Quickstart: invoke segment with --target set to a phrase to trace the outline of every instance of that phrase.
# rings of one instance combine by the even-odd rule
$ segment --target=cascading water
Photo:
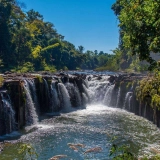
[[[84,93],[82,93],[82,104],[85,106],[89,101],[89,100],[86,94]]]
[[[118,90],[117,99],[116,108],[120,107],[119,106],[120,96],[121,91],[121,87],[120,86]]]
[[[16,130],[15,114],[15,112],[11,104],[10,98],[8,94],[7,93],[7,97],[5,92],[5,94],[3,93],[1,93],[2,103],[2,108],[0,110],[1,116],[0,116],[2,119],[4,123],[1,125],[4,125],[5,129],[4,134],[8,134]],[[2,131],[3,129],[4,128],[0,128]]]
[[[70,98],[72,101],[72,106],[76,107],[80,107],[81,105],[81,98],[78,88],[76,84],[68,83],[65,84],[65,85],[67,89],[70,96]]]
[[[55,82],[57,81],[52,80],[51,87],[51,112],[53,112],[57,110],[58,110],[59,104],[60,102],[59,101],[58,94],[56,89],[56,85]]]
[[[73,108],[71,106],[70,97],[68,92],[64,84],[62,83],[58,83],[58,89],[59,95],[61,106],[63,112],[68,112],[73,110]]]
[[[50,100],[49,87],[47,82],[45,78],[43,78],[44,83],[45,87],[45,89],[46,101],[48,102],[48,106],[50,104],[49,100]]]
[[[111,101],[112,93],[115,85],[112,85],[108,86],[108,88],[105,94],[103,102],[105,105],[109,106]]]
[[[132,93],[133,92],[127,92],[125,98],[124,102],[123,109],[127,109],[130,110],[131,103]]]
[[[34,79],[27,79],[26,81],[28,82],[31,93],[31,94],[33,98],[34,106],[35,106],[37,111],[39,110],[39,105],[37,97],[36,89]]]
[[[147,102],[145,105],[144,111],[144,115],[142,116],[146,117],[146,114],[147,110],[146,112],[147,108]]]
[[[108,76],[102,76],[102,77],[100,80],[99,77],[94,77],[90,75],[86,78],[89,80],[87,84],[88,84],[88,89],[86,91],[88,92],[89,89],[89,95],[92,103],[101,103],[103,100],[107,89],[109,84],[108,80]]]
[[[111,106],[123,108],[130,111],[135,103],[131,104],[134,97],[133,91],[132,93],[130,89],[126,94],[127,89],[125,85],[121,85],[118,89],[119,84],[115,82],[115,86],[108,79],[109,76],[103,75],[89,75],[86,80],[76,79],[75,77],[71,79],[64,84],[59,81],[57,77],[52,79],[51,86],[47,87],[49,83],[44,79],[44,84],[42,84],[42,91],[45,91],[39,95],[44,97],[44,101],[50,99],[51,105],[51,112],[62,109],[65,112],[73,111],[73,101],[76,102],[76,106],[82,105],[86,105],[86,109],[82,110],[74,110],[74,112],[63,114],[61,116],[51,117],[42,120],[38,125],[37,130],[21,137],[20,141],[32,143],[39,155],[39,159],[49,159],[53,156],[63,154],[68,156],[69,158],[82,160],[87,158],[91,160],[96,159],[111,159],[109,155],[111,143],[110,138],[114,137],[118,137],[118,144],[122,144],[129,145],[133,151],[133,154],[139,155],[149,147],[147,151],[155,145],[159,146],[158,142],[160,141],[159,134],[159,129],[154,125],[141,117],[117,108],[107,107]],[[24,88],[26,95],[26,119],[28,126],[38,120],[34,104],[35,100],[34,96],[30,96],[32,91],[34,94],[34,84],[30,81],[24,81]],[[97,147],[103,150],[97,154],[86,152],[96,147]],[[145,108],[140,108],[142,115],[146,116],[147,106],[146,104]],[[69,145],[71,144],[77,144],[77,152]],[[3,100],[3,108],[7,108],[8,104]],[[79,145],[84,146],[84,148],[80,148]],[[2,96],[3,99],[10,99]],[[62,82],[66,82],[61,77]],[[86,103],[95,103],[89,105]],[[105,105],[99,104],[104,102]],[[1,115],[0,117],[0,125],[1,123]],[[1,114],[1,107],[0,109],[0,116]],[[125,92],[123,94],[123,88]],[[46,94],[49,98],[47,99]],[[114,101],[114,103],[110,102]],[[0,158],[1,160],[1,153]]]
[[[85,95],[87,96],[89,101],[90,101],[90,99],[93,95],[94,93],[87,88],[85,84],[82,84]]]
[[[131,111],[131,106],[132,94],[134,93],[132,93],[129,98],[129,111]]]
[[[89,88],[89,85],[87,79],[83,80],[83,84],[87,87],[85,88]]]
[[[75,97],[77,102],[77,106],[81,106],[82,104],[82,102],[79,90],[76,84],[74,85],[74,89]]]
[[[38,115],[37,115],[35,107],[31,96],[31,92],[29,86],[29,82],[28,84],[27,80],[24,80],[24,86],[23,84],[26,96],[26,101],[25,112],[26,124],[28,125],[32,125],[37,123],[38,121]]]

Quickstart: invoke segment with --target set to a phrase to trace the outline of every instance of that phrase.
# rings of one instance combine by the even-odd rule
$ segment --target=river
[[[97,159],[104,160],[108,160],[112,158],[109,155],[109,151],[112,145],[111,139],[116,135],[116,143],[120,145],[121,144],[129,145],[131,152],[137,155],[151,154],[151,149],[153,148],[160,147],[159,142],[160,144],[160,132],[157,127],[147,120],[141,117],[137,116],[133,114],[117,108],[113,108],[97,104],[92,105],[88,105],[86,109],[74,111],[70,113],[65,113],[60,116],[56,117],[51,117],[43,120],[37,125],[33,127],[32,132],[21,136],[18,141],[30,143],[35,148],[38,155],[38,160],[47,160],[52,157],[56,155],[67,155],[66,159],[71,160]],[[12,150],[12,147],[5,151],[0,155],[0,159],[8,160],[12,160],[15,155]],[[85,147],[77,147],[78,150],[74,150],[68,146],[69,143],[78,144],[83,144]],[[102,151],[98,152],[93,152],[84,154],[85,151],[91,148],[95,148],[96,147],[100,147]]]
[[[160,130],[151,122],[141,117],[126,111],[128,107],[130,109],[134,107],[131,100],[132,98],[132,87],[125,93],[126,97],[123,97],[123,104],[120,103],[120,94],[122,94],[121,87],[115,92],[113,92],[115,85],[108,81],[109,76],[105,74],[101,76],[93,76],[92,74],[87,76],[86,80],[83,80],[83,94],[79,93],[77,86],[75,84],[67,82],[65,84],[61,83],[58,83],[58,92],[55,87],[55,79],[52,83],[51,88],[52,97],[51,95],[53,105],[51,109],[61,102],[62,104],[62,112],[56,113],[45,113],[39,117],[39,121],[34,108],[37,104],[37,99],[36,95],[33,96],[33,101],[29,88],[29,82],[31,83],[30,87],[34,87],[33,81],[25,81],[27,85],[23,87],[27,90],[28,96],[26,108],[29,108],[27,119],[32,125],[24,128],[24,130],[0,137],[0,141],[9,140],[12,142],[17,142],[13,145],[8,145],[0,155],[0,160],[18,160],[22,157],[18,154],[19,143],[26,143],[32,145],[38,155],[38,160],[47,160],[56,155],[66,155],[67,157],[62,159],[71,160],[82,160],[86,159],[93,160],[109,160],[113,158],[110,155],[110,150],[113,144],[117,146],[125,145],[129,147],[130,152],[137,156],[152,155],[154,150],[160,150]],[[77,105],[84,106],[76,109],[71,106],[70,100],[71,96],[76,99]],[[47,85],[46,89],[46,93],[49,93],[49,88]],[[36,93],[35,88],[31,89]],[[35,116],[37,120],[33,120]],[[34,101],[35,97],[36,97],[36,101]]]

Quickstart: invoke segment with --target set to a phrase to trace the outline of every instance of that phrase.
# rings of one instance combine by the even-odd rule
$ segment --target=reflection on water
[[[118,137],[118,143],[129,144],[133,153],[141,155],[149,152],[152,147],[160,147],[160,132],[158,128],[150,122],[140,117],[117,108],[111,108],[101,105],[91,105],[86,108],[87,109],[75,111],[70,113],[64,114],[58,117],[49,118],[41,121],[36,127],[38,128],[32,132],[22,136],[19,140],[25,142],[29,142],[34,146],[36,150],[39,155],[38,160],[46,160],[56,155],[67,155],[67,159],[81,160],[88,159],[109,159],[109,152],[111,145],[111,139],[114,135]],[[85,151],[91,148],[96,148],[94,147],[100,148],[100,152],[92,152],[84,154]],[[68,145],[68,143],[78,144],[82,144],[86,147],[79,147],[75,148]],[[6,156],[3,152],[2,156],[9,160],[11,158],[8,152]],[[10,148],[10,152],[12,151]]]

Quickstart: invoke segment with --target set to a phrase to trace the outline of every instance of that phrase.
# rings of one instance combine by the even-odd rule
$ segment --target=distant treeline
[[[45,22],[43,17],[40,13],[33,10],[33,9],[25,13],[22,9],[26,5],[15,0],[0,0],[0,72],[11,71],[19,72],[38,71],[55,71],[61,69],[65,70],[86,69],[94,69],[98,67],[102,66],[114,56],[100,51],[99,53],[97,50],[93,51],[88,51],[84,52],[84,47],[80,45],[77,49],[73,44],[63,39],[65,37],[58,33],[53,24],[49,22]]]

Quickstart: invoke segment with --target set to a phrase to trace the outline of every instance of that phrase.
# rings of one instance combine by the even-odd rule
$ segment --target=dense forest
[[[53,24],[49,22],[45,22],[43,17],[40,13],[35,11],[32,9],[27,12],[23,12],[23,8],[26,5],[22,3],[15,0],[0,0],[0,72],[9,71],[17,72],[40,71],[54,71],[62,69],[62,70],[89,69],[93,69],[102,66],[114,56],[100,51],[99,53],[97,50],[93,51],[88,50],[84,53],[84,47],[80,45],[77,49],[73,44],[63,39],[65,37],[58,33]]]
[[[54,71],[62,69],[63,70],[90,69],[103,70],[124,71],[136,71],[140,72],[148,69],[151,70],[159,68],[159,64],[150,56],[150,52],[154,54],[160,52],[159,42],[160,44],[160,33],[159,29],[160,21],[160,0],[156,1],[150,0],[143,1],[139,0],[118,0],[112,5],[112,9],[117,17],[119,22],[119,46],[113,50],[113,54],[104,53],[103,51],[85,51],[84,47],[80,45],[76,48],[73,44],[64,39],[64,36],[57,32],[54,26],[51,22],[45,22],[43,16],[38,12],[33,10],[33,9],[26,12],[23,11],[25,4],[15,0],[0,0],[0,72],[10,71],[17,72],[40,71]],[[144,60],[149,63],[140,63]]]
[[[115,54],[114,56],[114,60],[112,64],[114,67],[116,63],[117,64],[117,68],[115,69],[129,69],[137,71],[141,71],[149,69],[150,70],[159,70],[159,64],[158,60],[160,60],[160,58],[156,59],[152,57],[155,57],[160,51],[160,0],[144,0],[146,1],[140,0],[116,0],[116,2],[112,5],[112,9],[117,17],[119,22],[119,44],[118,48],[114,50]],[[143,61],[145,60],[146,61],[145,65],[139,61]]]

